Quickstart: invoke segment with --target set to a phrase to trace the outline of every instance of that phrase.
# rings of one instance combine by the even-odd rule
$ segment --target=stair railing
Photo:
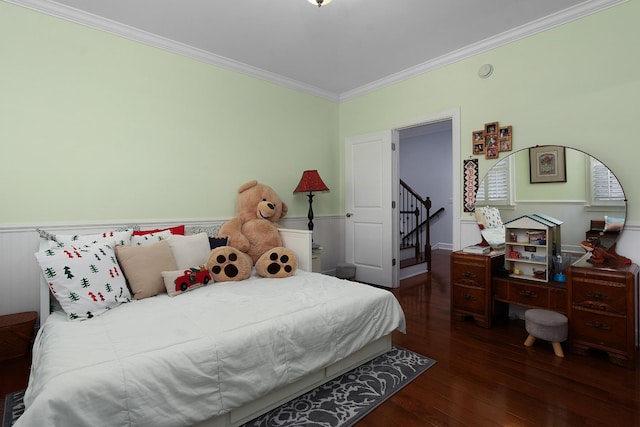
[[[400,191],[399,202],[401,245],[401,249],[414,248],[415,253],[414,255],[416,263],[427,262],[427,270],[430,270],[431,258],[430,227],[430,220],[445,209],[441,208],[435,213],[430,216],[431,202],[429,197],[423,198],[407,184],[402,180],[400,180]],[[424,240],[424,246],[420,243]]]

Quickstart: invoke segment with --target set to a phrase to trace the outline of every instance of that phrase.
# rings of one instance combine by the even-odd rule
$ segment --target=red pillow
[[[137,236],[169,230],[172,234],[177,235],[184,235],[185,233],[185,225],[181,225],[179,226],[164,229],[144,230],[135,231],[134,230],[133,235],[139,235]]]

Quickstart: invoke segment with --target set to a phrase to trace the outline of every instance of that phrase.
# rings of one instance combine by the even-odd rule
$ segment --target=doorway
[[[398,174],[402,189],[423,199],[429,198],[431,203],[430,214],[430,231],[427,235],[426,226],[416,230],[416,221],[405,211],[399,210],[399,248],[400,270],[398,278],[402,279],[426,272],[428,268],[427,259],[428,255],[417,257],[416,253],[424,254],[432,249],[441,249],[450,250],[453,246],[453,182],[451,173],[452,155],[452,119],[448,119],[405,128],[398,131]],[[410,204],[412,210],[415,204],[420,204],[420,200],[414,200]],[[429,247],[416,247],[425,245]],[[401,205],[407,202],[401,201]]]
[[[451,160],[448,164],[440,160],[441,165],[439,181],[451,179],[450,202],[447,198],[447,206],[451,206],[450,211],[451,217],[450,246],[452,250],[460,249],[461,191],[460,136],[460,112],[458,108],[444,111],[393,126],[389,130],[347,138],[345,144],[347,152],[345,158],[345,207],[347,213],[345,227],[345,257],[347,262],[357,264],[356,260],[371,260],[375,257],[378,280],[371,283],[389,287],[399,287],[399,220],[394,208],[400,186],[399,169],[399,159],[400,133],[407,129],[446,121],[450,123],[451,133],[449,144],[451,151]],[[374,173],[376,186],[365,180],[368,190],[364,191],[364,195],[378,195],[375,199],[377,203],[365,203],[366,206],[379,206],[390,223],[391,227],[381,227],[378,244],[374,245],[365,239],[356,239],[353,224],[355,217],[350,210],[358,204],[356,198],[361,195],[359,191],[350,191],[357,187],[352,184],[360,178],[357,169],[367,172],[378,170],[387,171],[381,175]],[[387,156],[372,158],[361,168],[353,167],[359,164],[353,160],[368,157],[357,154],[350,154],[357,141],[362,147],[377,148],[366,152],[392,153],[391,158]],[[389,248],[389,258],[382,256],[373,257],[371,253],[374,248]],[[356,280],[365,281],[360,276],[360,269],[356,270]],[[360,233],[369,237],[372,233]],[[378,164],[377,168],[371,167]]]

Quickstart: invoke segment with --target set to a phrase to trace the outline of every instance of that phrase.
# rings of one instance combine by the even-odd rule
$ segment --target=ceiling
[[[304,0],[58,0],[6,0],[11,2],[228,68],[331,99],[342,100],[447,64],[580,17],[620,2],[620,0],[386,0],[336,0],[320,8]]]

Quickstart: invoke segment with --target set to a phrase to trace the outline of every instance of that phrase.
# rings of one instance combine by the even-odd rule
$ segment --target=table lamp
[[[313,196],[314,196],[313,192],[326,191],[330,190],[322,180],[317,170],[307,170],[303,172],[300,181],[294,191],[294,193],[302,192],[306,192],[308,197],[309,203],[308,220],[309,218],[308,229],[312,231],[314,227],[313,220],[314,217],[312,208]]]

